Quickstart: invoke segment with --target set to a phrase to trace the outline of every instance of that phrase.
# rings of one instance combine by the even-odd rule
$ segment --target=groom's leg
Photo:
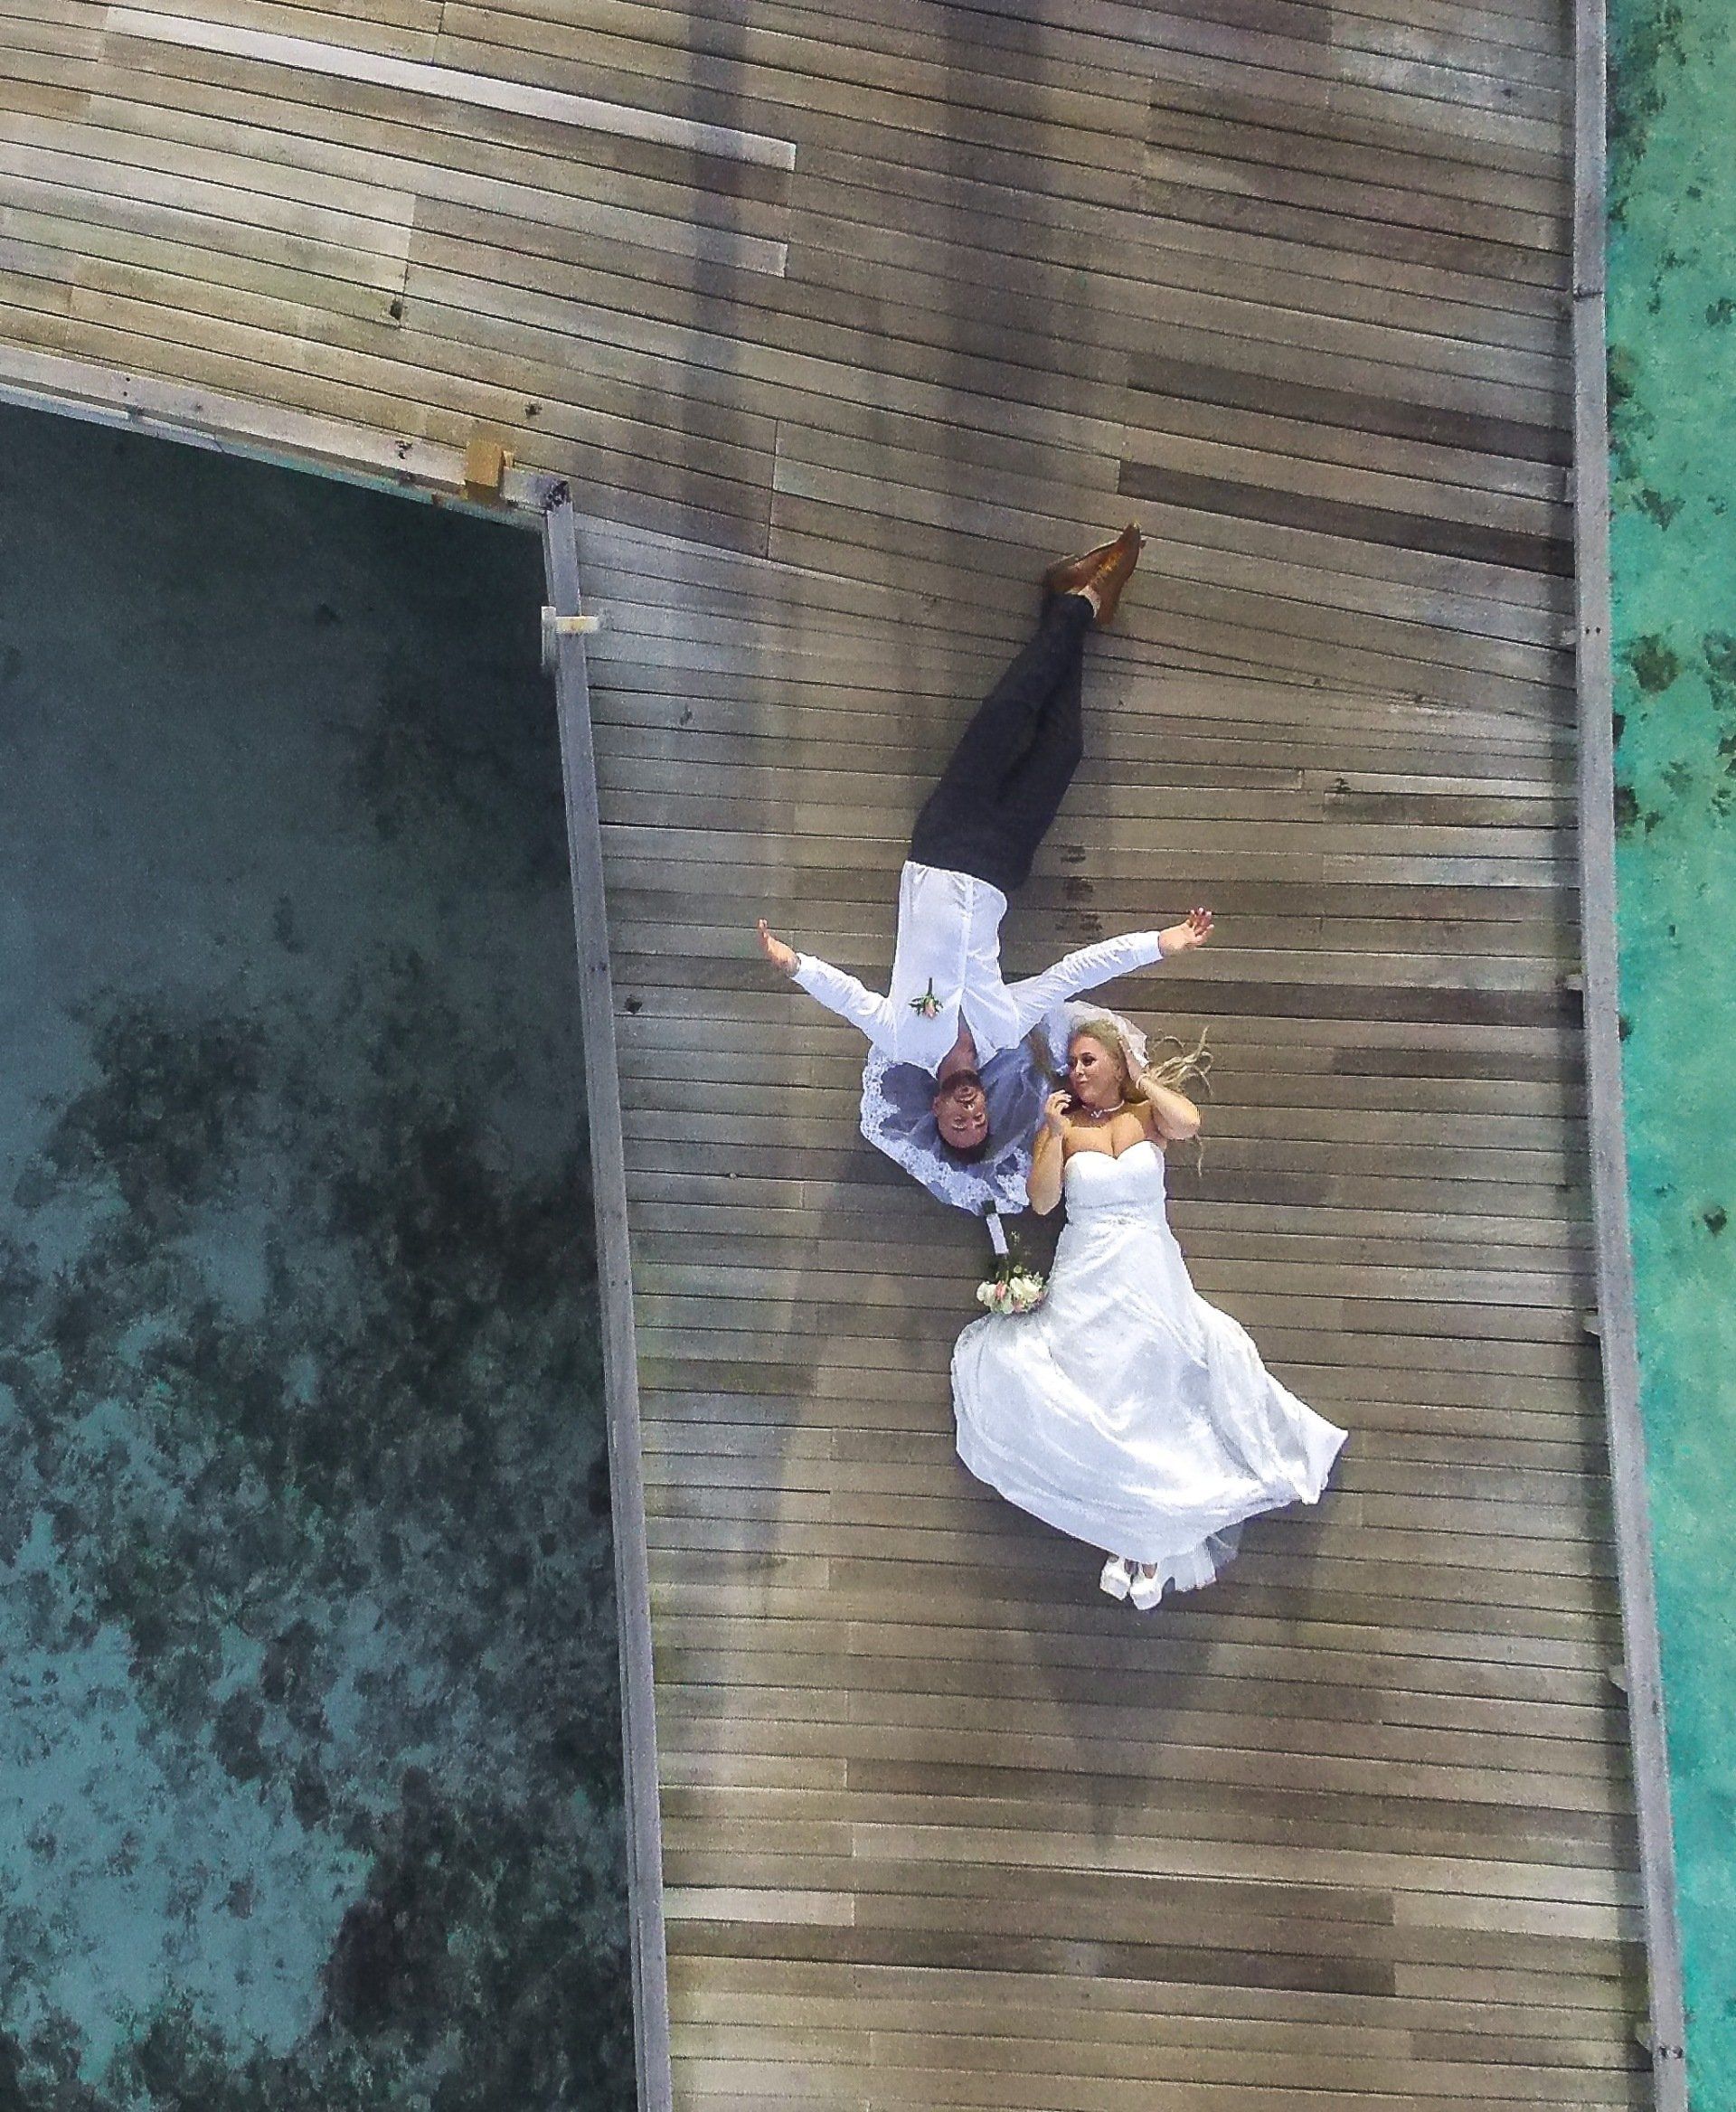
[[[1047,797],[1038,787],[1052,788],[1046,812],[1051,817],[1077,759],[1084,636],[1094,618],[1091,605],[1080,596],[1064,594],[1050,601],[1034,637],[1021,651],[973,717],[914,825],[910,853],[918,863],[972,872],[1006,891],[1027,873],[1035,842],[1027,840]],[[1063,776],[1057,777],[1070,747],[1073,751]]]
[[[1003,892],[1024,883],[1083,755],[1082,665],[1075,665],[1043,715],[1029,747],[1004,779],[996,801],[996,822],[1005,862]]]

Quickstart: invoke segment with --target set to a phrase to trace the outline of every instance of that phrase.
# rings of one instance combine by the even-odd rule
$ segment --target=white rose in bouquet
[[[1046,1290],[1045,1278],[1039,1273],[1008,1259],[994,1277],[977,1287],[976,1298],[989,1312],[1007,1316],[1027,1313],[1041,1304]]]

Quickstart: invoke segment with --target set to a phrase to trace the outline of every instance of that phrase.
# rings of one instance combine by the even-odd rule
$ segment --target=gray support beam
[[[1657,2112],[1686,2112],[1685,2022],[1664,1702],[1639,1381],[1622,1091],[1615,858],[1606,303],[1606,146],[1607,43],[1604,0],[1575,0],[1576,99],[1573,344],[1580,877],[1586,1061],[1600,1340],[1624,1636],[1625,1674],[1637,1796],[1645,1932],[1648,1961],[1651,2050]]]
[[[596,772],[583,629],[572,621],[582,615],[573,508],[563,486],[559,486],[544,514],[544,552],[549,602],[556,619],[547,628],[555,682],[577,942],[593,1188],[595,1202],[623,1705],[626,1829],[639,2112],[671,2112],[672,2079],[648,1572],[623,1136]]]

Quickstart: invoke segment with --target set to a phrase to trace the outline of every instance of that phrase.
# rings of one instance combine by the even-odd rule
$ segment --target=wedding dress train
[[[1145,1140],[1119,1154],[1080,1150],[1068,1160],[1063,1178],[1068,1214],[1043,1304],[1028,1315],[987,1316],[966,1327],[954,1350],[952,1375],[958,1454],[971,1472],[1013,1503],[1068,1534],[1134,1562],[1157,1566],[1160,1584],[1187,1590],[1206,1583],[1231,1551],[1240,1522],[1292,1501],[1316,1502],[1345,1437],[1269,1376],[1244,1329],[1198,1296],[1166,1219],[1164,1153]]]

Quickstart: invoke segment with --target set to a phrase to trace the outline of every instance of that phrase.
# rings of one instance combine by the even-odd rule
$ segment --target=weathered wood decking
[[[61,0],[0,0],[0,375],[47,391],[125,393],[197,422],[429,477],[482,420],[574,486],[589,599],[607,618],[590,661],[611,910],[646,1442],[676,2100],[686,2107],[1380,2108],[1645,2105],[1628,1773],[1590,1303],[1573,884],[1567,295],[1571,118],[1566,24],[1551,5],[1190,0],[1185,8],[760,4],[330,6],[189,0],[183,17]],[[1122,631],[1093,649],[1090,759],[1007,937],[1013,965],[1205,898],[1220,914],[1212,949],[1118,993],[1127,1007],[1213,1029],[1219,1068],[1203,1172],[1179,1175],[1178,1225],[1203,1290],[1242,1317],[1287,1380],[1355,1436],[1323,1513],[1260,1524],[1224,1584],[1144,1620],[1096,1597],[1090,1558],[983,1495],[952,1460],[944,1366],[981,1263],[980,1241],[855,1139],[853,1037],[765,972],[748,938],[758,910],[835,959],[882,972],[904,830],[958,724],[1024,622],[1040,558],[1137,514],[1152,541]],[[358,51],[448,71],[384,78]]]

